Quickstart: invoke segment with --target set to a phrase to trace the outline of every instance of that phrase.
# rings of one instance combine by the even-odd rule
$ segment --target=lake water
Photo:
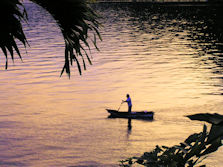
[[[140,156],[143,152],[152,150],[157,144],[171,146],[177,144],[187,138],[191,133],[200,132],[204,123],[197,121],[191,121],[184,116],[190,114],[210,112],[222,114],[223,106],[222,100],[223,88],[223,51],[222,28],[220,22],[222,16],[214,14],[221,11],[220,7],[198,6],[164,6],[145,4],[141,5],[121,4],[100,4],[92,7],[102,16],[100,20],[103,25],[100,31],[103,39],[102,43],[98,41],[99,52],[92,48],[91,54],[93,65],[88,65],[86,71],[80,76],[76,67],[72,67],[72,75],[70,79],[65,74],[59,78],[64,62],[64,43],[59,30],[51,16],[39,7],[31,3],[25,3],[29,16],[29,24],[24,24],[24,29],[30,45],[26,51],[21,48],[23,55],[23,63],[17,58],[14,63],[10,61],[8,70],[4,70],[4,59],[1,52],[0,89],[0,166],[6,167],[11,166],[58,166],[107,167],[118,166],[120,160],[133,156]],[[154,121],[132,120],[132,129],[128,130],[128,120],[122,119],[107,119],[108,114],[105,109],[109,108],[118,109],[121,101],[129,93],[133,102],[133,110],[152,110],[156,113]],[[221,148],[216,152],[210,155],[205,161],[210,167],[220,167],[223,163],[223,149]],[[127,110],[127,105],[122,104],[121,110]]]

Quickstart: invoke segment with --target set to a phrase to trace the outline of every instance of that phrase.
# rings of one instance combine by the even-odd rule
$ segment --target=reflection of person
[[[126,95],[127,99],[128,100],[122,102],[127,102],[128,104],[128,112],[131,113],[132,105],[131,99],[129,95],[129,94]]]

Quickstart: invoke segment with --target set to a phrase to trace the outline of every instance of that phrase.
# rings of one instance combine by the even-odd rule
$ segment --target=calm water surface
[[[118,166],[118,161],[127,157],[140,155],[144,152],[153,149],[157,144],[171,146],[182,141],[190,134],[201,131],[203,122],[191,121],[183,116],[189,114],[215,112],[222,114],[223,74],[223,46],[221,28],[218,21],[223,19],[213,14],[220,10],[216,7],[198,6],[155,6],[145,5],[141,6],[125,5],[99,5],[93,6],[102,17],[103,26],[100,31],[104,41],[98,43],[101,52],[91,49],[93,66],[88,65],[82,76],[79,76],[77,68],[73,67],[71,80],[65,74],[60,78],[60,72],[63,66],[64,46],[62,36],[52,17],[39,7],[30,3],[26,3],[29,16],[29,25],[23,24],[31,48],[27,48],[27,52],[23,49],[23,63],[17,58],[14,63],[10,62],[9,70],[4,70],[4,57],[1,58],[0,85],[0,166],[101,166],[105,167]],[[105,109],[110,108],[117,109],[127,93],[131,95],[133,103],[133,110],[155,110],[155,120],[151,122],[138,120],[132,120],[132,129],[128,131],[128,120],[122,119],[108,119]],[[223,152],[222,148],[207,158],[206,163],[213,167],[221,167],[223,162]],[[123,105],[120,110],[126,110],[127,106]]]

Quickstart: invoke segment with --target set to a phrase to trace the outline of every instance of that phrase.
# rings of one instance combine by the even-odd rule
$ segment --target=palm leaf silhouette
[[[1,0],[0,9],[0,18],[2,23],[3,23],[0,27],[0,47],[2,50],[6,58],[6,63],[5,67],[7,70],[8,64],[8,52],[11,56],[12,60],[14,60],[14,50],[16,51],[20,58],[21,58],[21,56],[17,45],[15,39],[19,40],[26,48],[27,41],[22,28],[21,21],[23,20],[27,20],[27,17],[26,12],[23,6],[19,0]]]
[[[56,21],[63,35],[65,44],[65,63],[61,73],[61,75],[66,71],[70,78],[70,65],[73,65],[73,62],[76,62],[80,75],[81,73],[81,66],[79,62],[81,59],[85,70],[86,68],[85,58],[91,65],[91,61],[86,50],[86,48],[90,50],[89,37],[88,35],[90,31],[93,35],[92,39],[90,39],[97,50],[96,42],[97,36],[101,41],[101,37],[99,31],[98,31],[100,24],[97,20],[99,17],[87,4],[86,0],[30,0],[33,2],[41,6],[49,12],[53,17]],[[0,29],[0,35],[1,39],[0,46],[6,58],[6,69],[8,65],[8,53],[10,54],[12,59],[14,59],[14,49],[21,58],[19,50],[15,41],[16,38],[23,43],[24,47],[28,44],[22,28],[21,21],[23,20],[27,21],[27,15],[24,7],[20,0],[1,0],[0,11],[0,16],[3,20],[4,24]]]

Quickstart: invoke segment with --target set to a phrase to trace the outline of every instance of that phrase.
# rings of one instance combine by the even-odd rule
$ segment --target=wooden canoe
[[[110,112],[109,118],[121,118],[136,119],[147,119],[152,120],[154,116],[154,112],[152,111],[147,111],[131,112],[132,113],[124,112],[120,112],[116,110],[110,109],[106,109],[109,114]]]

